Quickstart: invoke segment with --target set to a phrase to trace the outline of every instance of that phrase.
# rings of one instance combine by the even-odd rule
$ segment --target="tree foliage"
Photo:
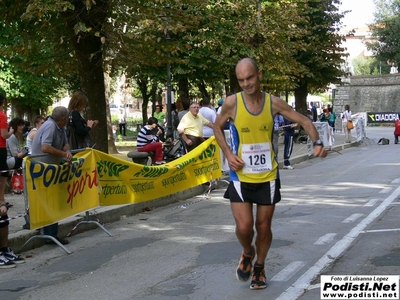
[[[340,76],[340,38],[336,31],[341,17],[335,6],[340,0],[239,0],[235,1],[223,0],[152,1],[142,0],[135,1],[127,0],[110,1],[106,0],[89,1],[85,0],[32,0],[24,3],[7,0],[2,0],[0,4],[4,17],[0,53],[10,66],[10,70],[19,70],[37,77],[46,76],[53,80],[53,90],[65,85],[70,89],[80,88],[87,93],[91,109],[88,117],[100,120],[99,128],[93,131],[95,141],[101,151],[116,151],[113,146],[104,73],[107,73],[107,88],[109,79],[123,72],[137,83],[144,98],[143,109],[147,109],[147,103],[157,98],[161,88],[166,82],[166,64],[171,65],[172,83],[178,90],[177,94],[186,96],[195,89],[207,94],[220,96],[222,89],[228,85],[230,91],[236,92],[239,88],[234,75],[234,68],[238,60],[247,56],[255,58],[264,72],[263,87],[271,92],[302,89],[306,92],[321,90]],[[33,96],[40,97],[39,91],[32,90]],[[53,95],[50,86],[47,95]],[[78,78],[78,87],[74,84]]]
[[[338,10],[339,0],[306,0],[299,5],[299,12],[302,17],[300,22],[295,25],[302,29],[302,34],[294,38],[300,46],[293,56],[297,62],[298,70],[292,70],[293,83],[297,86],[294,89],[296,110],[306,115],[307,108],[306,103],[306,98],[309,92],[320,92],[326,90],[327,85],[331,83],[336,84],[340,83],[341,77],[346,74],[340,69],[340,65],[344,62],[344,49],[340,46],[344,38],[339,33],[341,23],[340,21],[343,16]]]
[[[400,0],[376,0],[375,2],[376,8],[374,24],[370,25],[375,41],[367,44],[368,48],[373,51],[374,55],[376,55],[379,60],[382,61],[399,66],[400,62]]]

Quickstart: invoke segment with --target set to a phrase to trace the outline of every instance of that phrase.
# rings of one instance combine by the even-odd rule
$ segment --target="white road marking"
[[[330,243],[336,235],[336,233],[330,233],[326,234],[318,239],[317,242],[314,243],[314,245],[324,245]]]
[[[356,221],[356,220],[362,216],[364,215],[360,213],[355,213],[357,214],[354,214],[342,221],[342,223],[352,223]]]
[[[290,279],[295,273],[305,265],[305,262],[301,261],[296,261],[291,263],[278,273],[272,278],[271,277],[271,281],[286,281]]]
[[[379,232],[377,233],[386,232],[391,232],[400,231],[400,228],[396,228],[394,229],[386,229],[374,230],[370,230],[362,231],[362,233],[374,233]]]
[[[386,187],[382,189],[379,193],[381,194],[385,193],[385,194],[389,193],[392,189],[391,187]]]
[[[380,199],[371,199],[371,200],[363,206],[368,207],[370,207],[375,205],[379,200]]]
[[[390,195],[376,208],[347,234],[339,241],[327,252],[293,284],[276,299],[279,300],[294,300],[304,293],[304,291],[308,289],[312,280],[318,276],[324,268],[325,268],[335,260],[350,247],[353,241],[363,232],[366,227],[378,217],[382,212],[386,210],[391,203],[400,195],[400,187],[399,187]]]

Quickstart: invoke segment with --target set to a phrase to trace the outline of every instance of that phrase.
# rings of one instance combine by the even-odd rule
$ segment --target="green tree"
[[[358,56],[352,60],[352,64],[354,67],[354,75],[370,75],[387,74],[390,72],[390,68],[386,63],[382,64],[376,57],[370,57]]]
[[[51,105],[54,99],[60,96],[61,87],[65,86],[65,80],[50,70],[43,72],[43,70],[31,71],[40,67],[40,60],[43,55],[43,51],[34,54],[34,60],[14,50],[12,46],[14,42],[20,39],[17,33],[21,28],[20,24],[13,24],[13,26],[0,26],[0,50],[7,55],[1,55],[6,58],[0,59],[0,87],[7,96],[8,102],[11,105],[13,116],[27,117],[27,119],[32,121],[37,115],[44,113],[49,105]]]
[[[374,24],[370,25],[370,29],[372,30],[372,34],[375,39],[375,42],[368,42],[367,47],[372,51],[379,61],[387,62],[388,64],[398,66],[400,63],[400,0],[375,0],[375,5],[376,7]]]
[[[295,24],[295,26],[302,29],[299,35],[292,39],[298,46],[297,50],[293,56],[297,63],[297,70],[292,70],[290,75],[296,87],[294,89],[296,110],[303,114],[306,114],[307,108],[306,99],[309,92],[320,92],[325,90],[330,83],[339,84],[341,76],[345,75],[340,66],[344,61],[343,56],[344,49],[340,46],[344,38],[339,33],[340,25],[340,21],[343,16],[338,10],[339,0],[307,0],[300,3],[298,9],[302,21]]]

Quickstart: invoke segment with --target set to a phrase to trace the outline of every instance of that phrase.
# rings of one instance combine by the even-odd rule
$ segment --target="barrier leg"
[[[63,245],[55,238],[53,236],[41,234],[43,233],[43,229],[40,229],[40,235],[36,235],[31,237],[25,242],[17,253],[20,253],[25,246],[29,244],[32,240],[37,239],[43,239],[48,240],[48,239],[52,240],[55,244],[62,248],[67,254],[71,254],[72,252],[69,250]]]
[[[85,214],[85,219],[81,221],[71,229],[72,230],[68,233],[67,237],[71,236],[76,229],[82,224],[94,224],[101,228],[104,231],[111,237],[113,236],[106,228],[97,221],[90,220],[89,216],[89,212],[87,210]]]

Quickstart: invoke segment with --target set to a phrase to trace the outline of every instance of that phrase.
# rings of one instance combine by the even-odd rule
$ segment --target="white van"
[[[317,108],[317,112],[318,114],[322,113],[323,108],[323,104],[321,100],[313,100],[315,99],[311,100],[307,99],[307,108],[310,109],[311,109],[311,107],[310,103],[313,102],[314,106]],[[291,105],[295,110],[295,103],[293,100],[291,103]]]

